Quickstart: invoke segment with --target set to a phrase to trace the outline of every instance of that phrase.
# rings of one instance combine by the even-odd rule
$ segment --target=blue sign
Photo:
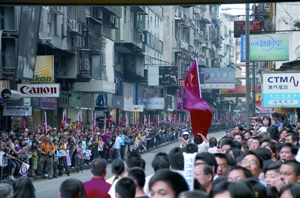
[[[241,43],[240,50],[241,58],[241,62],[245,62],[245,53],[246,49],[245,46],[246,48],[245,43],[245,35],[241,35],[240,40],[241,38],[241,42],[239,43]]]

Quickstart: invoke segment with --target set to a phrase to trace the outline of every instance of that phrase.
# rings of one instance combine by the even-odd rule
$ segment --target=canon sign
[[[60,91],[60,84],[18,84],[18,90],[23,96],[24,97],[59,97]]]

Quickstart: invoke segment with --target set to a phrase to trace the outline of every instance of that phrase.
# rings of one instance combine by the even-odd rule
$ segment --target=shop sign
[[[25,97],[59,97],[60,95],[60,84],[18,84],[18,86],[17,87],[19,92],[21,92],[22,96]]]
[[[26,115],[28,116],[32,116],[32,107],[22,106],[4,106],[3,109],[3,116],[22,116]]]
[[[148,98],[146,102],[146,108],[149,109],[164,109],[165,105],[165,98]]]

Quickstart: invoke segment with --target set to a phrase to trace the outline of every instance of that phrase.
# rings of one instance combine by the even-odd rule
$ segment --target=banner
[[[50,55],[52,56],[36,56],[36,63],[35,67],[34,76],[33,80],[28,80],[27,83],[53,83],[54,81],[54,56]]]
[[[22,165],[21,165],[19,173],[24,176],[26,176],[28,173],[28,171],[30,167],[30,165],[26,163],[22,162]]]
[[[86,148],[85,152],[84,159],[89,160],[90,160],[90,159],[92,155],[91,150],[87,150]]]

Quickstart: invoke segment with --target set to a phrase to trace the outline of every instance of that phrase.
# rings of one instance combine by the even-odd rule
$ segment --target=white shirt
[[[116,139],[113,145],[113,149],[120,149],[121,145],[121,139],[118,135],[118,137],[116,137]]]
[[[4,165],[4,158],[5,152],[1,151],[0,152],[0,167],[3,167]]]
[[[267,132],[267,130],[265,126],[261,127],[257,130],[260,132]]]
[[[146,195],[150,197],[151,197],[150,191],[149,188],[149,182],[152,177],[154,174],[152,174],[150,175],[145,178],[145,182],[144,187],[143,189]]]
[[[116,198],[115,194],[116,195],[115,189],[116,183],[117,183],[119,179],[116,179],[111,186],[110,190],[108,191],[108,195],[109,194],[111,198]]]
[[[98,145],[98,151],[103,151],[104,143],[103,141],[100,141]]]
[[[300,149],[298,149],[298,152],[296,156],[295,155],[295,160],[299,162],[300,162]]]

